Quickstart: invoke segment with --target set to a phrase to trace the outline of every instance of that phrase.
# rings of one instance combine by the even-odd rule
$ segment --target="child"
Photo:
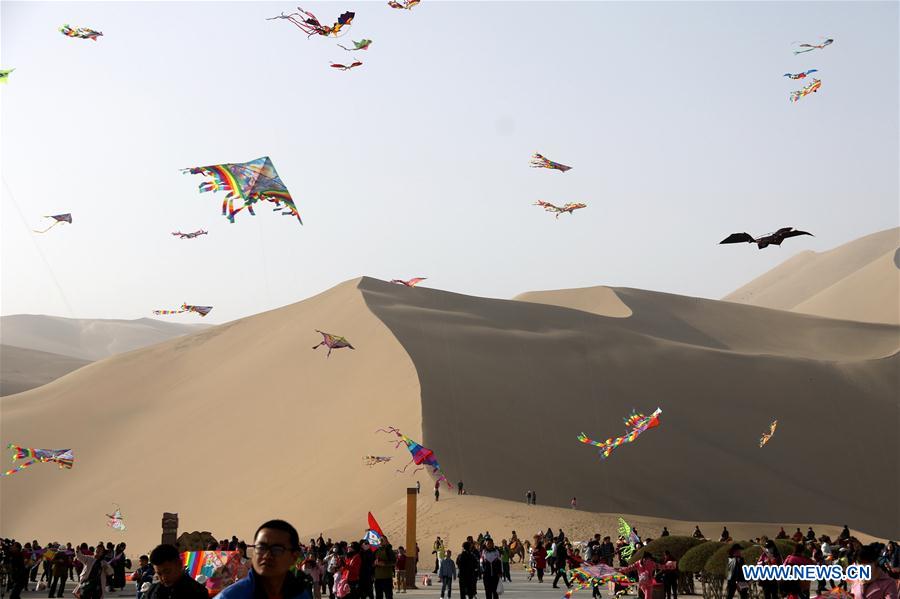
[[[451,551],[447,550],[445,556],[441,561],[439,571],[439,576],[442,584],[441,589],[441,599],[444,599],[445,595],[445,588],[447,592],[446,597],[450,599],[452,595],[452,581],[456,579],[457,573],[455,562],[451,558]]]

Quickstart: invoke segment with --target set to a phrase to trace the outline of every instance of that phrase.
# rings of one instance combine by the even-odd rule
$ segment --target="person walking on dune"
[[[439,501],[440,489],[440,481],[436,481],[435,484],[434,490],[435,502]]]
[[[577,501],[576,497],[573,496],[570,502],[571,508],[572,509],[577,509]]]
[[[531,505],[532,501],[532,494],[531,490],[528,490],[526,493],[526,503],[527,505]]]
[[[458,491],[458,495],[462,495],[464,486],[463,481],[459,480],[457,485]]]

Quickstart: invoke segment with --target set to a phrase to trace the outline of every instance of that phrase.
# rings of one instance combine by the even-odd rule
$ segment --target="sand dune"
[[[856,321],[900,324],[900,228],[893,228],[866,236],[820,254],[810,251],[799,254],[723,298],[729,301]]]
[[[10,395],[41,386],[90,363],[89,361],[51,353],[38,351],[6,345],[0,345],[0,396]]]

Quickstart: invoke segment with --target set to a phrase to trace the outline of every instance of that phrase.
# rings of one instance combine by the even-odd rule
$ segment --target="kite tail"
[[[56,221],[47,228],[43,230],[33,230],[33,232],[41,234],[45,233],[57,225],[65,221]]]
[[[394,427],[388,427],[388,429],[379,428],[374,432],[378,432],[393,433],[399,436],[400,435],[400,431]]]
[[[27,462],[21,464],[17,466],[12,469],[7,471],[2,474],[3,477],[9,476],[19,471],[23,470],[36,463],[40,460],[34,459]]]

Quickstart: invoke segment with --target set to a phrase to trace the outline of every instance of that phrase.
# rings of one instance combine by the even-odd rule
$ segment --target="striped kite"
[[[36,463],[57,463],[60,469],[64,468],[69,469],[73,467],[75,459],[71,449],[51,450],[53,449],[33,449],[10,444],[6,447],[13,450],[12,461],[27,459],[28,460],[3,473],[2,476],[9,476],[17,472],[25,469]]]
[[[578,440],[583,443],[599,447],[601,457],[605,459],[617,448],[623,444],[633,442],[644,432],[659,425],[659,416],[662,411],[658,407],[649,417],[637,412],[633,411],[629,417],[624,419],[624,423],[630,430],[624,435],[614,439],[610,438],[603,442],[594,441],[589,438],[583,433],[578,436]]]
[[[397,9],[401,9],[410,10],[421,2],[421,0],[402,0],[398,1],[394,0],[389,0],[388,5],[392,8]]]
[[[570,572],[572,585],[563,597],[569,599],[577,590],[589,589],[595,586],[603,585],[612,582],[616,584],[625,586],[635,584],[626,575],[619,572],[612,567],[602,563],[592,565],[584,565],[575,569]]]
[[[539,200],[533,205],[543,207],[546,211],[555,213],[557,220],[560,214],[565,213],[573,214],[575,210],[585,208],[588,206],[583,203],[568,203],[561,207],[545,201]]]
[[[363,459],[364,465],[371,467],[376,465],[380,463],[385,463],[393,459],[389,456],[365,456]]]
[[[341,63],[337,63],[331,60],[330,66],[333,68],[339,69],[343,71],[348,71],[359,66],[363,65],[362,61],[356,60],[349,65],[345,65]]]
[[[394,433],[399,439],[395,444],[395,448],[404,443],[412,456],[412,460],[401,470],[397,470],[397,472],[405,472],[410,464],[414,464],[419,467],[414,470],[414,473],[427,467],[431,468],[431,474],[435,476],[438,482],[444,481],[452,489],[452,485],[442,471],[440,466],[432,450],[421,445],[409,438],[394,427],[390,427],[387,429],[379,429],[375,432]]]
[[[788,77],[793,80],[797,80],[805,78],[810,74],[819,71],[816,69],[811,69],[804,72],[793,74],[789,73],[785,73],[783,77]]]
[[[189,305],[185,303],[181,307],[180,309],[174,310],[154,310],[153,315],[162,315],[177,314],[187,312],[194,312],[200,314],[201,317],[205,317],[213,308],[212,306],[201,306]]]
[[[323,340],[311,349],[315,350],[322,345],[327,346],[328,350],[326,357],[330,357],[332,350],[344,348],[355,349],[344,337],[327,333],[319,330],[315,330],[323,336]]]
[[[16,69],[14,68],[12,69],[7,70],[3,69],[0,69],[0,83],[5,84],[9,83],[8,82],[10,73],[14,71]]]
[[[802,88],[803,89],[791,92],[790,101],[793,103],[797,102],[799,99],[813,93],[817,92],[821,86],[821,80],[813,78],[812,82]]]
[[[349,48],[340,44],[338,46],[348,51],[368,50],[369,46],[374,42],[370,39],[363,39],[359,41],[352,41],[354,48]]]
[[[231,163],[182,169],[182,173],[201,174],[212,179],[199,184],[200,193],[223,190],[227,192],[222,205],[222,213],[232,224],[236,214],[245,208],[254,216],[253,205],[261,200],[274,203],[276,212],[280,211],[282,215],[294,216],[303,224],[292,197],[280,178],[269,157],[265,156],[245,163]],[[244,205],[234,209],[234,199],[242,200]]]
[[[203,229],[188,233],[184,233],[177,231],[172,233],[173,236],[177,236],[181,239],[192,239],[198,237],[202,235],[206,235],[209,233]]]
[[[539,153],[534,153],[531,159],[530,167],[535,168],[543,168],[565,172],[571,169],[572,167],[561,164],[548,159]]]
[[[761,448],[767,444],[774,434],[777,426],[778,422],[776,418],[770,425],[769,433],[763,433],[760,439],[759,446]]]
[[[814,44],[793,42],[794,44],[798,44],[797,48],[805,48],[798,50],[797,49],[793,50],[794,54],[798,54],[812,51],[815,49],[822,49],[827,46],[833,43],[835,39],[829,38],[818,45]]]
[[[63,222],[70,224],[72,224],[72,217],[71,213],[66,213],[64,214],[45,216],[42,218],[50,218],[56,221],[44,230],[34,230],[35,233],[45,233],[51,229],[55,226]]]
[[[407,287],[413,287],[427,279],[424,277],[416,277],[405,281],[400,279],[392,279],[390,283],[403,285]]]
[[[116,505],[116,509],[114,510],[113,514],[106,514],[108,520],[107,525],[112,528],[121,532],[123,532],[126,530],[126,526],[124,522],[124,518],[122,514],[118,505]]]
[[[314,35],[338,37],[339,32],[346,26],[350,25],[355,15],[355,12],[345,12],[341,14],[336,22],[331,27],[322,25],[316,17],[310,12],[298,7],[298,13],[282,14],[278,16],[266,19],[268,20],[281,19],[286,19],[302,30],[303,32],[308,34],[308,38]]]
[[[73,38],[90,39],[96,42],[98,37],[103,35],[103,33],[87,28],[71,28],[68,24],[64,24],[59,30],[60,32],[69,37]]]

